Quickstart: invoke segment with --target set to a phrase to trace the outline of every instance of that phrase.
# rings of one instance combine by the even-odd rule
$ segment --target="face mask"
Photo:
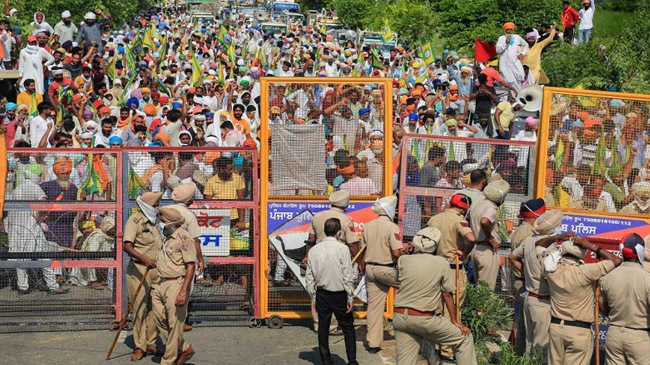
[[[162,233],[164,233],[164,232],[166,228],[166,224],[162,222],[158,222],[157,225],[158,230]]]
[[[383,148],[381,149],[372,149],[372,152],[376,155],[378,155],[382,153],[383,152]]]
[[[169,226],[164,226],[163,232],[162,232],[165,237],[169,237],[175,230],[173,227]]]

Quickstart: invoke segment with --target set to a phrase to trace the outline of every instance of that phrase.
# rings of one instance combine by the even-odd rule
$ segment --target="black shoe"
[[[442,361],[449,363],[457,363],[455,356],[450,357],[440,354],[439,355],[439,360]]]
[[[372,354],[379,353],[377,352],[381,351],[381,348],[380,347],[368,347],[367,351]]]
[[[18,289],[17,291],[19,295],[24,295],[28,294],[33,290],[28,289],[26,290]]]

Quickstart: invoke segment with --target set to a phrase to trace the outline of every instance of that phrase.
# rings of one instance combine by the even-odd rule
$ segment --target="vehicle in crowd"
[[[391,40],[385,40],[380,32],[366,31],[359,32],[359,38],[363,46],[375,46],[377,50],[381,52],[381,55],[385,58],[389,58],[390,50],[397,47],[397,41],[398,37],[396,33],[393,33],[393,36]]]
[[[305,18],[303,14],[299,13],[289,12],[288,11],[281,13],[275,20],[283,23],[292,24],[298,24],[305,25]]]
[[[272,15],[274,19],[280,16],[286,12],[293,13],[300,13],[301,11],[300,5],[296,3],[292,0],[278,0],[273,2],[271,7]]]
[[[262,31],[266,34],[278,34],[287,33],[287,28],[288,30],[287,24],[283,23],[275,22],[265,22],[260,24]]]

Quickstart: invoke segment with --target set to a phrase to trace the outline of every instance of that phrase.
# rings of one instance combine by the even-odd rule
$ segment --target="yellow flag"
[[[435,59],[433,53],[433,46],[431,42],[430,41],[425,43],[421,46],[421,48],[423,62],[428,65],[434,63]]]

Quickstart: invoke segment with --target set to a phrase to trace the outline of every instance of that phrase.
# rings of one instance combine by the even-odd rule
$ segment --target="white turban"
[[[62,12],[61,17],[62,18],[70,18],[71,16],[71,14],[69,10],[66,10]]]
[[[84,17],[84,19],[89,20],[96,20],[96,14],[92,12],[87,12]]]

